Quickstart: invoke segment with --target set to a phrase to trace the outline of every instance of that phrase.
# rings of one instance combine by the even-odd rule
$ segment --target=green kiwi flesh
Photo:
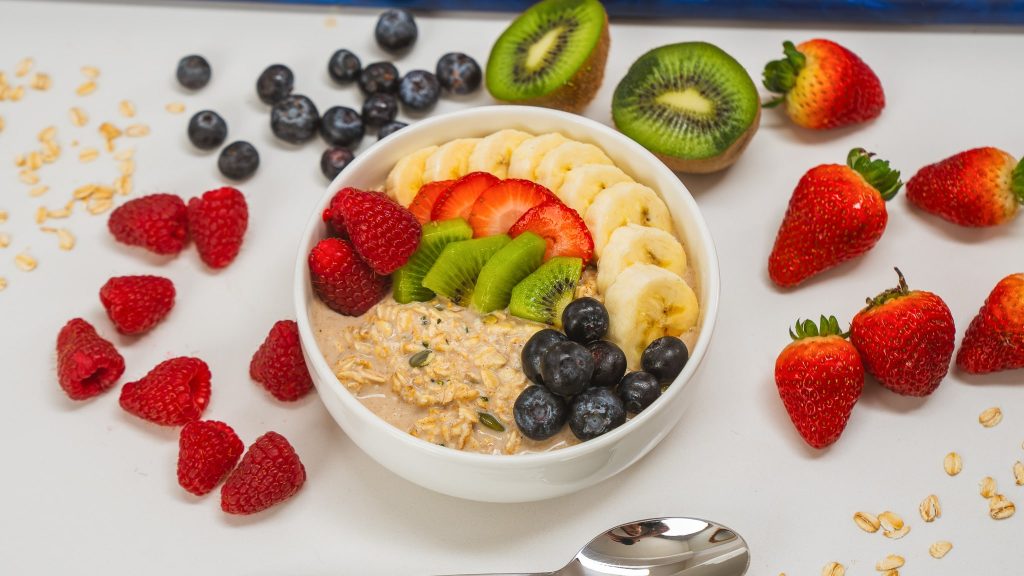
[[[422,281],[441,253],[445,246],[452,242],[467,240],[473,237],[473,230],[465,220],[458,218],[449,220],[429,222],[423,226],[421,241],[418,248],[410,257],[406,264],[393,273],[393,298],[400,303],[408,303],[414,301],[428,301],[436,295],[433,291],[423,286]]]
[[[583,262],[580,258],[566,257],[554,257],[528,276],[513,288],[508,311],[514,316],[560,327],[563,310],[573,299],[583,268]]]
[[[484,265],[477,279],[471,301],[472,307],[482,314],[508,307],[513,288],[522,280],[541,266],[547,246],[546,240],[530,232],[524,232],[502,248]]]
[[[446,245],[422,281],[424,287],[436,293],[447,297],[454,303],[461,306],[467,305],[473,293],[475,284],[481,270],[492,256],[512,240],[506,235],[497,235],[483,238],[453,242]]]

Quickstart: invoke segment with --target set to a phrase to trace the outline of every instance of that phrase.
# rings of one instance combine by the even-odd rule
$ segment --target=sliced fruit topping
[[[687,259],[682,245],[672,234],[661,229],[635,224],[628,224],[615,229],[603,251],[597,276],[597,287],[600,292],[605,292],[623,270],[635,264],[651,264],[665,269],[681,277],[685,273],[687,266]]]
[[[594,255],[594,241],[584,221],[575,211],[556,200],[550,200],[527,211],[509,230],[509,234],[514,237],[527,231],[535,233],[547,241],[548,247],[545,257],[546,261],[560,256],[580,258],[585,265]]]
[[[468,304],[480,272],[490,258],[512,240],[506,235],[448,243],[424,278],[422,284],[426,288],[451,299],[457,305],[464,306]]]
[[[620,227],[630,223],[657,228],[667,231],[672,231],[672,221],[667,206],[651,188],[637,183],[625,182],[611,186],[598,194],[584,216],[584,220],[593,237],[595,253],[600,257],[613,232]]]
[[[491,173],[502,180],[508,176],[508,168],[512,153],[524,141],[532,137],[529,133],[513,129],[504,129],[491,134],[485,137],[479,141],[469,159],[468,170],[473,171],[479,171]]]
[[[442,180],[424,184],[414,198],[408,207],[409,210],[421,224],[425,224],[431,221],[431,215],[433,208],[437,201],[448,189],[455,181],[453,180]]]
[[[475,201],[470,212],[468,221],[474,232],[475,237],[483,237],[507,233],[523,214],[532,208],[550,200],[558,201],[548,188],[530,181],[519,179],[506,179],[484,190]]]
[[[577,257],[553,257],[513,288],[509,308],[511,314],[518,317],[539,322],[560,326],[563,311],[572,300],[581,275],[584,263],[582,259]]]
[[[352,188],[342,198],[342,210],[349,237],[356,251],[377,274],[384,275],[389,274],[405,264],[411,255],[418,248],[421,234],[421,225],[410,212],[383,194],[358,190]]]
[[[479,312],[486,313],[507,307],[511,298],[513,288],[542,264],[547,245],[544,239],[527,231],[514,239],[491,257],[480,271],[472,296],[471,305]]]
[[[574,141],[570,141],[560,145],[546,154],[536,170],[536,181],[551,190],[558,190],[562,185],[566,175],[569,171],[578,166],[593,164],[613,165],[613,163],[601,149],[592,144]]]
[[[433,291],[423,286],[422,281],[447,245],[453,242],[472,239],[472,230],[462,218],[427,223],[423,227],[423,235],[419,246],[407,263],[393,273],[393,298],[400,303],[406,303],[414,301],[428,301],[436,295]]]
[[[408,206],[412,201],[426,180],[424,178],[425,164],[427,159],[432,156],[439,147],[431,146],[416,151],[401,158],[391,170],[386,179],[385,186],[387,194],[403,206]]]
[[[438,147],[426,160],[423,173],[423,181],[428,182],[440,180],[461,178],[469,172],[468,166],[469,158],[474,150],[476,145],[481,139],[477,138],[463,138],[450,141]]]
[[[557,132],[552,132],[526,139],[513,151],[509,162],[508,177],[535,181],[537,168],[547,153],[560,145],[569,141],[565,136]]]
[[[455,218],[462,218],[468,220],[473,205],[479,196],[487,189],[499,182],[499,178],[484,172],[473,172],[459,178],[438,198],[432,209],[431,220],[443,220]]]
[[[553,192],[567,205],[575,210],[582,216],[598,194],[605,189],[615,184],[623,182],[632,182],[633,179],[616,166],[604,164],[585,164],[573,168],[566,175],[560,188]]]

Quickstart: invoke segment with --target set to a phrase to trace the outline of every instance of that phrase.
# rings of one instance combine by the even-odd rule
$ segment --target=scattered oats
[[[47,90],[51,87],[52,83],[50,76],[44,73],[36,73],[29,85],[34,89],[43,91]]]
[[[893,539],[900,539],[907,535],[910,531],[910,525],[903,525],[900,529],[892,530],[887,530],[883,531],[883,535],[888,538]]]
[[[108,152],[113,152],[114,146],[114,140],[122,135],[122,131],[112,124],[108,122],[105,122],[100,125],[98,129],[100,133],[106,141],[106,145]]]
[[[24,86],[16,86],[18,87],[8,89],[7,98],[13,101],[20,101],[24,94]]]
[[[91,195],[90,200],[102,200],[109,199],[113,198],[115,191],[112,187],[99,185],[101,186],[97,186],[95,192]]]
[[[79,160],[82,162],[90,162],[96,159],[99,155],[99,151],[95,148],[83,148],[79,153]]]
[[[56,210],[47,210],[47,218],[58,219],[62,219],[70,217],[72,213],[73,200],[63,208]]]
[[[125,130],[125,134],[130,137],[138,137],[148,135],[150,132],[148,125],[142,124],[134,124],[129,126]]]
[[[991,498],[996,495],[996,490],[997,488],[995,480],[991,477],[984,477],[980,482],[979,486],[980,488],[980,495],[985,498]]]
[[[0,291],[3,291],[7,286],[7,281],[5,277],[0,276]]]
[[[79,96],[84,96],[90,94],[96,90],[97,86],[95,82],[90,80],[83,83],[77,87],[76,92]]]
[[[45,143],[55,139],[57,130],[55,126],[48,126],[40,132],[37,136],[38,142]]]
[[[81,69],[81,73],[88,78],[93,79],[97,78],[100,74],[100,70],[93,66],[83,66]]]
[[[103,199],[89,198],[87,205],[87,210],[94,215],[100,214],[107,211],[112,207],[113,203],[112,199]]]
[[[133,174],[135,169],[135,165],[134,161],[130,160],[125,160],[120,162],[119,168],[122,175],[129,175]]]
[[[890,569],[892,570],[887,570],[881,573],[881,576],[899,576],[899,572],[898,569]]]
[[[25,167],[27,160],[25,154],[17,154],[14,161],[16,167]]]
[[[5,124],[4,120],[2,116],[0,116],[0,130],[1,132],[4,128]]]
[[[329,17],[325,18],[324,23],[325,27],[329,28],[333,28],[337,26],[337,21],[335,17]]]
[[[57,235],[60,249],[65,250],[71,250],[75,244],[75,238],[68,229],[60,228],[60,229],[42,226],[40,230],[46,233],[52,233]]]
[[[940,518],[942,512],[940,503],[936,495],[933,494],[926,497],[919,506],[920,517],[927,523],[933,522],[936,518]]]
[[[4,210],[0,209],[0,224],[4,223],[8,220],[9,214],[7,210]]]
[[[123,148],[125,149],[118,150],[113,156],[114,160],[123,161],[132,159],[134,154],[134,148]]]
[[[0,87],[1,87],[7,84],[6,73],[2,71],[0,71]]]
[[[1002,410],[998,407],[991,407],[982,412],[979,416],[979,423],[986,428],[990,428],[999,424],[1002,419]]]
[[[71,120],[74,125],[80,127],[84,126],[88,121],[88,116],[86,112],[81,108],[77,107],[72,107],[70,110]]]
[[[185,104],[178,102],[174,102],[172,103],[168,103],[165,107],[166,111],[173,114],[179,114],[185,111]]]
[[[1018,461],[1013,465],[1013,473],[1015,480],[1016,485],[1020,486],[1024,486],[1024,462]]]
[[[882,572],[899,568],[904,566],[905,560],[902,556],[896,555],[888,555],[887,557],[876,564],[876,571]]]
[[[34,270],[37,266],[37,260],[31,256],[26,252],[22,252],[15,257],[15,263],[18,268],[26,272]]]
[[[931,545],[929,549],[929,553],[933,558],[940,559],[944,557],[953,547],[953,546],[949,541],[937,541]]]
[[[880,523],[877,517],[872,514],[864,512],[856,512],[853,517],[854,521],[857,525],[859,527],[866,532],[873,533],[877,532],[880,527]]]
[[[962,460],[960,456],[957,452],[951,452],[944,458],[944,469],[949,476],[955,476],[962,471]]]
[[[123,195],[127,195],[131,193],[132,189],[132,177],[129,175],[122,175],[115,180],[115,185],[114,187],[118,194]]]
[[[1007,499],[1001,494],[997,494],[989,499],[989,512],[992,519],[1000,520],[1008,518],[1014,515],[1015,511],[1015,507],[1014,503]]]
[[[54,162],[60,153],[60,147],[54,140],[49,140],[44,143],[44,150],[41,156],[44,162],[49,163]]]
[[[30,197],[37,197],[42,195],[46,193],[49,189],[49,187],[45,185],[39,186],[32,188],[29,192]]]
[[[97,188],[97,184],[86,184],[76,188],[73,192],[73,198],[79,200],[84,200],[88,198],[95,192]]]
[[[0,249],[7,248],[10,244],[10,236],[6,233],[0,233]]]
[[[831,562],[824,566],[821,572],[821,576],[845,576],[845,567],[841,564],[837,562]]]
[[[885,511],[878,515],[878,519],[882,528],[886,530],[898,530],[904,527],[904,521],[900,516],[890,511]]]
[[[32,67],[34,63],[33,58],[25,58],[20,61],[16,68],[14,73],[16,77],[24,77],[28,74]]]
[[[42,155],[37,151],[31,151],[28,156],[26,161],[27,165],[27,168],[31,170],[37,170],[42,166],[43,162]]]
[[[41,224],[46,221],[48,214],[48,210],[43,206],[39,206],[36,212],[35,221],[37,224]]]
[[[126,100],[122,100],[119,104],[119,113],[123,116],[129,118],[133,118],[136,113],[136,109],[134,104],[130,101]]]
[[[39,183],[39,178],[35,171],[30,169],[24,169],[19,172],[19,177],[22,182],[29,185],[35,185]]]

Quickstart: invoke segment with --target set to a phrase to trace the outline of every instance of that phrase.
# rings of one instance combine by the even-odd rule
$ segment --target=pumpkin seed
[[[487,427],[498,432],[505,432],[505,427],[493,415],[483,412],[478,412],[480,422]]]

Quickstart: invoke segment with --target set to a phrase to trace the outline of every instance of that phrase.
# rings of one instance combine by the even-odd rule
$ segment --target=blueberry
[[[689,358],[689,352],[684,342],[674,336],[665,336],[655,340],[649,344],[642,354],[641,363],[644,370],[652,374],[662,384],[669,384],[675,379],[685,366]]]
[[[335,146],[354,147],[358,145],[363,138],[365,130],[362,119],[358,112],[353,109],[342,106],[336,106],[328,109],[322,116],[320,126],[320,134],[327,143]]]
[[[545,353],[553,344],[565,341],[566,337],[562,333],[552,329],[542,329],[534,334],[524,345],[521,355],[522,370],[527,378],[534,383],[543,385],[544,381],[541,375],[541,361]]]
[[[602,338],[607,332],[609,325],[609,316],[606,308],[598,300],[588,297],[583,297],[575,300],[568,304],[563,311],[562,318],[563,328],[566,334],[570,339],[583,344]]]
[[[333,181],[336,176],[354,159],[354,155],[352,151],[346,148],[340,147],[332,147],[325,150],[321,157],[320,164],[321,171],[328,180]]]
[[[410,12],[400,9],[386,10],[379,18],[375,30],[375,37],[378,44],[388,52],[397,53],[409,48],[417,40],[418,32],[415,20]]]
[[[402,104],[413,110],[421,111],[430,109],[437,103],[440,93],[440,85],[436,76],[430,72],[423,70],[414,70],[407,73],[401,80],[398,93]]]
[[[614,343],[604,340],[597,340],[586,345],[594,360],[594,371],[591,380],[591,386],[600,387],[613,387],[619,382],[625,373],[627,362],[623,351]]]
[[[188,125],[188,137],[194,146],[203,150],[209,150],[217,148],[225,141],[228,129],[226,123],[220,115],[210,110],[203,110],[192,116]]]
[[[449,92],[459,95],[469,94],[478,88],[482,79],[482,72],[478,63],[471,57],[463,53],[454,52],[443,55],[439,60],[436,67],[436,75],[442,87]]]
[[[398,90],[400,77],[397,68],[391,62],[378,62],[367,65],[362,71],[359,76],[358,81],[360,88],[365,94],[386,93],[396,93]]]
[[[271,110],[271,128],[275,136],[289,143],[298,144],[312,139],[316,134],[320,120],[319,114],[315,105],[308,97],[301,95],[291,95],[276,103]]]
[[[541,359],[541,375],[545,385],[554,393],[567,397],[577,394],[589,385],[594,369],[593,358],[589,350],[576,342],[564,341],[551,345]]]
[[[579,394],[572,400],[569,410],[569,426],[575,436],[581,440],[588,440],[604,434],[616,428],[624,423],[626,419],[626,411],[622,401],[611,389],[603,387],[588,388]]]
[[[292,71],[287,66],[280,64],[273,64],[265,69],[258,78],[256,85],[256,90],[260,100],[266,104],[272,105],[280,101],[290,95],[294,86],[294,76]]]
[[[379,140],[384,138],[401,129],[406,127],[408,124],[398,121],[392,121],[380,127],[377,134]]]
[[[336,83],[343,84],[348,84],[358,79],[361,71],[361,63],[358,57],[353,53],[346,49],[340,49],[333,53],[328,63],[328,74]]]
[[[218,160],[218,168],[225,177],[232,179],[239,180],[247,178],[256,172],[260,162],[259,155],[254,146],[245,141],[237,141],[230,144],[221,151]]]
[[[618,385],[617,392],[627,411],[634,414],[641,412],[656,400],[661,394],[661,385],[652,374],[641,371],[634,371],[624,376]]]
[[[180,60],[177,67],[176,76],[179,83],[186,88],[193,90],[197,90],[202,88],[207,85],[210,80],[212,72],[209,64],[206,59],[198,55],[188,55]]]
[[[568,411],[564,400],[540,385],[532,385],[521,392],[514,404],[513,413],[514,419],[522,434],[534,440],[544,440],[558,433],[565,424]]]
[[[396,97],[392,94],[380,93],[369,95],[364,102],[362,108],[362,117],[365,124],[371,127],[379,127],[391,122],[395,119],[398,111],[398,102]]]

